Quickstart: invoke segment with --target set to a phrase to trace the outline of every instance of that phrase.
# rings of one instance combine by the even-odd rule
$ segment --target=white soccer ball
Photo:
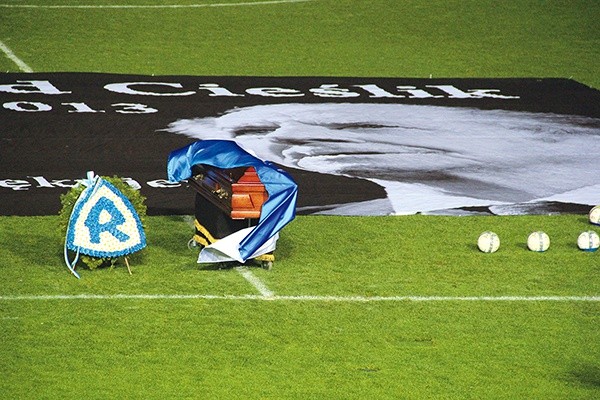
[[[578,246],[581,250],[590,252],[598,250],[600,246],[600,238],[598,234],[594,231],[586,231],[581,233],[578,238],[577,242]]]
[[[489,231],[485,231],[479,236],[477,244],[479,249],[480,250],[485,253],[493,253],[497,251],[500,245],[500,240],[497,234],[493,232]]]
[[[539,252],[543,252],[548,250],[550,243],[550,239],[548,235],[544,232],[540,231],[535,231],[537,232],[533,232],[528,236],[527,243],[529,250]]]
[[[600,205],[597,205],[590,210],[589,215],[589,222],[595,225],[600,225]]]

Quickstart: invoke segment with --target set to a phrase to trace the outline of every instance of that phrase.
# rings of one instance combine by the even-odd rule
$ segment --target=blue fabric
[[[221,140],[206,140],[196,142],[172,152],[169,156],[167,168],[168,179],[173,182],[179,182],[192,177],[192,166],[199,164],[203,164],[225,169],[240,167],[254,167],[268,194],[268,198],[263,205],[258,223],[247,237],[240,244],[239,252],[244,262],[263,244],[272,237],[288,223],[295,218],[295,212],[297,196],[297,186],[293,179],[284,171],[271,162],[261,160],[245,151],[235,141]]]

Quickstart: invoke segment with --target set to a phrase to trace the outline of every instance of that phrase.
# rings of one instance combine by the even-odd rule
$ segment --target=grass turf
[[[397,217],[298,217],[284,230],[278,246],[276,267],[272,272],[255,268],[254,273],[278,295],[338,296],[590,296],[600,294],[600,282],[595,278],[600,268],[597,253],[582,252],[577,248],[576,239],[580,232],[591,228],[584,215],[501,217],[440,217],[416,215]],[[2,294],[58,294],[85,293],[168,294],[191,293],[222,295],[240,295],[257,293],[233,271],[215,271],[214,265],[198,266],[196,262],[197,254],[185,245],[194,232],[183,217],[148,217],[148,248],[132,257],[133,278],[127,280],[127,269],[121,264],[112,270],[82,271],[83,280],[66,279],[57,217],[44,217],[0,217],[0,237],[13,239],[0,241],[3,259],[0,269],[5,278],[2,287]],[[493,230],[500,236],[501,246],[498,252],[491,254],[480,253],[476,246],[477,237],[483,230]],[[530,252],[526,247],[526,237],[534,230],[545,230],[551,238],[551,248],[545,253]]]
[[[594,87],[600,87],[596,66],[599,60],[600,4],[593,0],[543,2],[535,0],[503,1],[446,0],[428,1],[373,0],[368,2],[348,0],[317,0],[300,3],[256,6],[190,8],[186,9],[52,9],[3,8],[0,14],[0,38],[35,71],[82,71],[157,74],[298,76],[481,77],[570,77]],[[17,71],[15,64],[0,56],[0,70]],[[208,1],[178,0],[177,4],[204,3],[239,3],[239,1]],[[102,4],[150,4],[145,1],[115,1]],[[3,3],[20,3],[15,0]]]
[[[0,374],[0,398],[340,398],[589,399],[598,397],[600,389],[598,302],[385,302],[375,303],[239,300],[179,300],[107,299],[103,300],[0,300]],[[142,9],[0,9],[0,39],[35,71],[86,71],[152,74],[301,76],[482,77],[569,77],[599,88],[598,1],[383,1],[319,0],[285,5],[162,10]],[[598,295],[598,254],[581,253],[574,247],[577,233],[587,228],[583,216],[463,218],[413,216],[393,218],[301,217],[283,231],[274,271],[252,270],[277,295],[395,296],[402,295],[483,296]],[[84,271],[81,281],[69,276],[61,260],[60,236],[55,230],[56,217],[30,218],[0,217],[1,295],[155,293],[257,294],[256,290],[233,270],[200,270],[185,245],[190,233],[180,217],[152,217],[149,223],[149,248],[133,265],[134,275],[129,277],[123,265],[111,270]],[[477,233],[494,229],[504,242],[498,253],[485,256],[474,248]],[[551,235],[551,249],[542,255],[524,250],[526,234],[542,228]],[[19,71],[11,60],[0,56],[0,71]],[[102,4],[145,4],[149,2],[114,0]]]
[[[131,398],[162,399],[166,398],[307,399],[341,398],[413,399],[417,398],[496,399],[514,398],[577,399],[594,398],[599,381],[597,340],[598,307],[594,304],[548,303],[379,303],[375,304],[258,302],[194,300],[164,301],[88,301],[13,302],[1,306],[3,336],[0,393],[12,398]]]
[[[430,302],[393,301],[377,302],[193,299],[92,299],[10,300],[12,294],[191,294],[246,295],[258,292],[234,270],[203,269],[195,264],[195,253],[185,246],[192,230],[182,217],[148,217],[148,247],[134,263],[131,277],[124,266],[82,272],[82,280],[71,277],[62,263],[57,217],[1,217],[0,236],[14,238],[0,242],[0,252],[6,257],[0,269],[3,276],[0,318],[4,343],[0,350],[1,392],[13,398],[108,398],[125,395],[130,398],[432,398],[591,398],[598,388],[598,329],[600,305],[596,302],[488,302],[466,301]],[[273,271],[252,270],[276,295],[481,296],[597,295],[598,254],[579,252],[573,241],[579,231],[590,227],[582,216],[538,216],[514,218],[413,216],[390,218],[299,217],[283,231]],[[545,229],[553,239],[550,251],[540,254],[527,251],[524,242],[529,229]],[[474,247],[478,231],[493,228],[504,242],[496,254],[482,254]],[[331,239],[344,227],[348,233],[331,246]]]

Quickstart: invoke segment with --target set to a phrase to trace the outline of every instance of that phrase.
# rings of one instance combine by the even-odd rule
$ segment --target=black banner
[[[248,150],[277,163],[292,174],[299,186],[298,212],[361,215],[407,214],[416,212],[439,213],[521,213],[586,210],[589,204],[600,203],[598,183],[598,163],[593,156],[600,150],[600,92],[569,79],[428,79],[317,77],[231,77],[147,76],[85,73],[0,73],[0,215],[42,215],[58,213],[60,206],[59,196],[91,170],[100,175],[122,176],[146,196],[149,214],[193,214],[193,192],[183,183],[166,182],[166,163],[169,152],[197,140],[217,138],[235,140]]]

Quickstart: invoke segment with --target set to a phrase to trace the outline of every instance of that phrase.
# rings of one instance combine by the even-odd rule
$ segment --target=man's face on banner
[[[385,187],[390,197],[401,196],[405,199],[391,199],[396,213],[435,210],[438,203],[427,206],[427,198],[414,199],[425,209],[398,209],[411,203],[407,196],[418,192],[423,197],[444,197],[451,200],[449,207],[526,202],[598,184],[598,165],[597,156],[600,152],[600,120],[582,117],[497,110],[482,110],[466,108],[385,104],[280,104],[234,109],[221,116],[176,121],[168,126],[168,131],[199,139],[232,139],[261,158],[273,161],[286,166],[324,173],[337,174],[373,180]]]

